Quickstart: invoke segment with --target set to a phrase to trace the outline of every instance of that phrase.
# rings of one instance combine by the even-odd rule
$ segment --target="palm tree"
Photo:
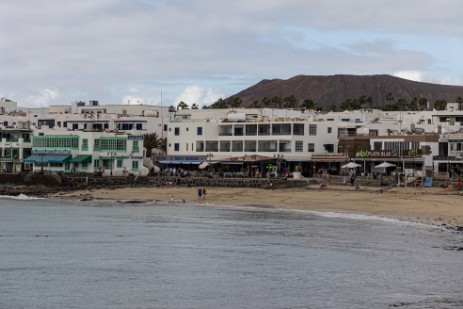
[[[242,99],[239,97],[232,97],[227,100],[227,103],[229,107],[234,108],[240,107],[242,103]]]
[[[281,108],[282,100],[279,96],[273,96],[271,100],[274,105],[273,107],[276,108]]]
[[[262,103],[265,108],[269,108],[271,104],[271,100],[269,98],[265,97],[262,99]]]
[[[182,110],[185,109],[189,109],[189,108],[188,104],[182,101],[177,105],[177,110],[182,109]]]
[[[301,105],[301,107],[304,107],[306,109],[315,109],[315,105],[317,105],[312,101],[314,100],[309,99],[305,99]]]
[[[144,138],[143,145],[145,149],[146,147],[146,157],[151,158],[153,148],[154,149],[158,149],[163,151],[166,152],[166,138],[160,138],[157,133],[146,133],[148,134],[144,134]]]
[[[446,100],[436,100],[434,103],[434,108],[437,110],[445,110],[447,102]]]
[[[286,108],[294,108],[296,104],[297,98],[293,95],[290,96],[284,98],[284,105],[282,105]]]
[[[427,98],[424,97],[420,97],[422,98],[419,98],[418,105],[419,105],[421,110],[425,110],[427,107],[428,102]]]

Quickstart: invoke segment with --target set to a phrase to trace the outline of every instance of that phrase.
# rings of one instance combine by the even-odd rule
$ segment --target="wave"
[[[3,199],[7,199],[24,200],[38,200],[43,199],[45,198],[35,197],[28,196],[24,194],[20,194],[16,196],[6,195],[0,195],[0,198]]]
[[[373,221],[379,221],[389,223],[391,224],[408,225],[423,227],[443,228],[436,223],[423,222],[419,220],[415,221],[410,218],[398,218],[369,214],[359,214],[342,212],[322,211],[305,211],[303,212],[308,212],[321,217],[332,218],[337,218],[354,220]]]

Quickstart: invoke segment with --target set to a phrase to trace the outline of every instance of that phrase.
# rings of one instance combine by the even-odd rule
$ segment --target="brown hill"
[[[296,107],[304,105],[304,100],[312,100],[319,109],[330,110],[334,105],[339,108],[346,99],[356,99],[362,96],[367,97],[371,96],[373,100],[369,107],[383,107],[391,102],[403,99],[409,102],[415,98],[425,98],[432,105],[437,100],[444,100],[448,102],[455,102],[457,97],[463,97],[463,86],[452,86],[412,81],[388,75],[371,75],[365,76],[349,75],[315,76],[299,75],[286,80],[277,79],[269,80],[264,80],[242,91],[227,99],[238,96],[242,101],[241,106],[246,107],[257,105],[263,107],[262,102],[267,98],[279,97],[283,99],[292,95],[296,98]],[[389,101],[385,99],[389,96]]]

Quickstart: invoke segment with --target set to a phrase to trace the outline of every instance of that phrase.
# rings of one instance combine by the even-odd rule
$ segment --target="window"
[[[378,150],[382,150],[382,142],[374,142],[373,146],[373,150],[378,151]]]
[[[134,160],[133,162],[132,160],[132,170],[133,172],[137,172],[139,168],[139,162]]]
[[[181,135],[180,134],[180,128],[179,127],[175,127],[174,130],[174,134],[177,136]]]
[[[202,135],[203,133],[203,128],[201,127],[197,127],[197,135]]]
[[[123,138],[98,138],[100,139],[95,139],[94,144],[94,151],[108,152],[109,151],[126,151],[127,149],[127,139]]]
[[[243,141],[232,141],[232,151],[235,152],[242,152],[244,148],[243,147]]]
[[[97,159],[95,159],[93,164],[94,170],[97,170],[99,168],[100,164],[99,160]]]
[[[313,143],[309,143],[308,146],[308,152],[314,152],[315,150],[315,144]]]
[[[123,159],[117,159],[117,168],[122,168],[123,166]]]
[[[295,141],[295,152],[302,152],[303,150],[303,141]]]
[[[317,134],[317,125],[315,124],[309,124],[309,136],[316,136]]]
[[[179,151],[179,143],[174,143],[174,151]]]
[[[330,127],[327,128],[327,133],[330,134],[332,133],[332,128]]]
[[[79,136],[33,136],[33,148],[41,148],[64,149],[68,149],[79,150]]]
[[[329,153],[333,153],[334,151],[334,144],[324,144],[325,151]]]
[[[293,135],[302,135],[303,137],[304,133],[304,124],[300,124],[297,123],[293,124]]]
[[[137,141],[133,141],[132,148],[132,152],[134,153],[138,153],[140,151],[139,146],[139,142]]]
[[[83,139],[82,142],[82,151],[87,151],[88,149],[88,139]]]

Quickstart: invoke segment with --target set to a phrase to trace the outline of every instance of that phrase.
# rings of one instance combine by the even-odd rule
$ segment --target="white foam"
[[[321,217],[334,218],[338,218],[355,220],[370,221],[379,221],[388,223],[392,224],[409,225],[425,227],[434,227],[434,225],[411,221],[407,219],[394,218],[368,214],[359,214],[339,212],[319,211],[305,211],[303,212],[308,212],[316,215]]]
[[[25,200],[34,200],[45,199],[43,198],[35,197],[31,197],[24,194],[19,194],[18,196],[0,195],[0,198],[4,199],[8,199]]]

